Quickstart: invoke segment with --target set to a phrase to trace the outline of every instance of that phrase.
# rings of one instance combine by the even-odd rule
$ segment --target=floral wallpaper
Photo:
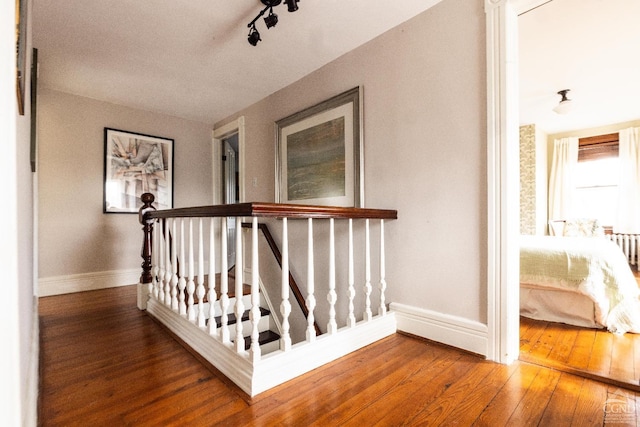
[[[536,229],[536,148],[535,125],[520,126],[520,233],[524,235],[536,235]]]

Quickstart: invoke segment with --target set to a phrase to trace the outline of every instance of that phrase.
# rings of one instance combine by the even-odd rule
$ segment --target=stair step
[[[235,324],[237,322],[236,318],[235,313],[228,313],[228,325]],[[260,310],[261,317],[268,316],[271,312],[267,309],[259,306]],[[246,310],[243,314],[241,320],[243,322],[249,320],[249,316],[250,310]],[[221,327],[221,316],[216,316],[215,319],[217,327]]]
[[[280,335],[270,330],[259,333],[259,343],[261,346],[278,340],[280,339]],[[251,336],[246,336],[248,337],[244,337],[245,345],[245,350],[249,350],[251,342]]]

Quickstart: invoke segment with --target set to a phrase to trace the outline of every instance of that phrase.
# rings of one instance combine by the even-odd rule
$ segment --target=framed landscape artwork
[[[361,88],[357,87],[276,122],[276,202],[313,205],[352,207],[363,207],[363,183],[361,115]]]
[[[152,193],[155,197],[155,208],[160,209],[169,209],[173,207],[173,152],[174,140],[120,130],[105,128],[104,133],[105,151],[103,212],[108,213],[137,213],[142,204],[141,197],[143,193]]]

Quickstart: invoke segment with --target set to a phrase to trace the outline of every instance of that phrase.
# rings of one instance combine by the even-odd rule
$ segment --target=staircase
[[[269,309],[265,308],[266,305],[262,293],[260,295],[260,319],[258,323],[259,327],[259,342],[262,354],[267,354],[279,349],[279,340],[281,336],[277,331],[277,326]],[[251,330],[250,312],[247,308],[241,317],[245,344],[244,349],[249,351],[251,340],[250,334]],[[251,307],[251,287],[244,283],[242,300],[245,307]],[[220,301],[219,300],[214,303],[215,314],[218,314],[214,318],[217,329],[222,326],[221,314],[222,310]],[[237,322],[235,313],[229,311],[227,324],[231,331],[231,336],[235,337],[234,333]],[[229,309],[234,308],[236,299],[234,292],[229,292]],[[234,282],[235,276],[232,268],[229,272],[229,285],[230,289],[234,289]],[[209,302],[204,302],[203,307],[206,320],[209,321]],[[219,293],[219,273],[216,276],[216,292]],[[199,304],[196,305],[199,310]]]
[[[154,195],[146,193],[139,213],[144,233],[142,253],[143,262],[137,302],[139,308],[146,311],[251,397],[256,395],[396,332],[397,327],[394,313],[388,311],[386,300],[384,221],[397,219],[397,212],[392,210],[278,204],[253,202],[233,205],[206,206],[158,211],[152,206]],[[258,218],[275,218],[280,232],[278,236],[281,253],[279,258],[258,222]],[[228,282],[228,221],[235,221],[235,262],[237,269]],[[290,269],[291,256],[308,266],[303,293],[294,282]],[[270,256],[259,237],[260,228],[279,265],[261,270],[259,259]],[[206,281],[207,266],[219,265],[224,274],[211,286]],[[376,245],[380,256],[372,260],[371,247]],[[251,217],[251,228],[243,230],[242,222]],[[379,239],[370,239],[371,228],[378,230]],[[316,319],[320,319],[327,326],[321,330]],[[306,219],[291,222],[291,240],[289,230],[289,219]],[[337,247],[349,256],[337,255]],[[335,222],[342,222],[336,235]],[[379,277],[372,277],[372,271],[379,271]],[[314,223],[326,224],[314,229]],[[361,244],[365,251],[355,251]],[[314,255],[318,250],[328,255]],[[249,284],[241,286],[246,276]]]

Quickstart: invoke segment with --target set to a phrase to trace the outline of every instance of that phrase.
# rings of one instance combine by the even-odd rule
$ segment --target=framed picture
[[[103,212],[108,213],[137,213],[142,204],[141,195],[148,192],[155,196],[155,206],[159,209],[169,209],[173,207],[173,152],[174,140],[120,130],[104,128],[105,152],[104,179],[104,205]]]
[[[31,114],[30,131],[30,157],[31,171],[36,173],[37,147],[37,89],[38,67],[38,51],[36,48],[32,48],[32,62],[31,66],[30,93],[30,110]]]
[[[27,0],[16,0],[15,10],[16,12],[16,69],[16,87],[18,111],[20,115],[24,115],[25,101],[26,61],[26,50],[27,42],[26,38],[27,34],[27,24],[26,20],[27,14]]]
[[[361,88],[357,87],[276,122],[276,202],[315,205],[351,207],[363,207],[362,127],[361,112]]]

